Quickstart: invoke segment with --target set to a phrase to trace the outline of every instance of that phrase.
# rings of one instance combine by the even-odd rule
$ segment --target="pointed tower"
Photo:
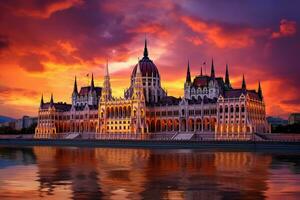
[[[215,78],[215,73],[214,66],[214,62],[212,58],[211,71],[211,78]]]
[[[186,77],[186,83],[191,83],[191,78],[190,69],[190,65],[188,60],[187,72]]]
[[[201,65],[201,69],[200,76],[203,76],[202,67]]]
[[[148,53],[147,44],[147,40],[145,39],[144,51],[143,56],[144,54],[144,58],[148,58]]]
[[[226,68],[225,79],[225,85],[228,87],[226,88],[231,88],[230,80],[229,75],[228,64],[226,64]]]
[[[91,86],[91,91],[95,90],[94,89],[94,80],[93,73],[92,73]]]
[[[51,93],[50,106],[52,107],[54,105],[53,94],[54,93]]]
[[[104,81],[102,90],[101,101],[106,101],[110,100],[112,96],[111,91],[110,79],[108,67],[108,63],[107,61],[104,75]]]
[[[245,78],[243,73],[242,87],[243,90],[246,90],[246,83]]]
[[[76,75],[75,78],[73,90],[73,94],[78,94],[77,81]]]
[[[74,105],[75,107],[77,100],[78,96],[79,92],[78,94],[77,82],[77,78],[75,75],[74,86],[72,96],[72,105]]]
[[[42,108],[44,104],[43,93],[41,97],[40,108]]]
[[[134,81],[133,94],[133,107],[136,107],[136,110],[134,110],[135,115],[134,113],[133,117],[137,120],[135,120],[135,123],[133,123],[133,127],[132,127],[135,134],[143,134],[144,132],[144,128],[146,127],[145,122],[145,109],[146,111],[144,92],[143,87],[142,76],[140,66],[140,64],[138,64],[136,74]]]
[[[133,90],[134,90],[133,94],[133,98],[135,99],[144,100],[143,86],[142,77],[140,66],[139,61],[138,64],[136,74],[134,81],[134,86]]]
[[[258,89],[258,94],[261,100],[262,98],[263,100],[263,97],[261,85],[259,80]]]

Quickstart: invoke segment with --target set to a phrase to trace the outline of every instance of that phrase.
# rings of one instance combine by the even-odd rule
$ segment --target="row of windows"
[[[128,123],[129,125],[130,121],[115,121],[109,122],[108,120],[107,124],[124,124]]]
[[[111,127],[107,126],[107,130],[123,130],[130,129],[130,126],[123,126],[123,129],[122,126],[113,126]]]
[[[241,118],[245,118],[245,115],[241,115]],[[228,119],[228,115],[225,115],[225,118]],[[222,117],[224,116],[220,115],[220,119],[224,118]],[[235,117],[232,115],[231,115],[230,119],[231,117],[231,119]],[[236,118],[239,118],[239,115],[236,115]]]
[[[230,121],[231,124],[239,124],[239,120],[235,120],[237,121]],[[225,124],[228,124],[230,122],[227,120],[226,119]],[[241,120],[241,123],[245,123],[245,120]],[[219,121],[222,123],[223,123],[223,120]]]
[[[55,120],[53,119],[58,120],[63,120],[78,119],[91,118],[97,119],[98,118],[98,114],[92,115],[93,114],[89,115],[87,114],[85,115],[74,115],[76,116],[72,115],[71,116],[67,115],[63,116],[51,115],[52,116],[46,115],[40,115],[39,118],[41,120],[45,120],[50,119]]]
[[[231,113],[236,112],[240,112],[240,107],[238,106],[235,107],[235,110],[233,106],[232,107],[231,105],[230,110]],[[225,106],[225,113],[228,113],[229,110],[228,106]],[[221,113],[223,113],[223,108],[224,107],[220,106],[219,111]],[[245,108],[243,105],[241,108],[241,112],[245,112]]]

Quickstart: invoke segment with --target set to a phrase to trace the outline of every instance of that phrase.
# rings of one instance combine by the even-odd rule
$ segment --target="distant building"
[[[288,120],[283,119],[279,117],[275,117],[269,116],[268,118],[267,116],[267,121],[269,125],[273,128],[275,128],[279,126],[283,126],[288,124]]]
[[[300,123],[300,113],[293,113],[291,114],[290,115],[288,120],[288,124],[296,124]]]
[[[20,130],[24,128],[28,128],[33,124],[38,122],[37,117],[23,116],[22,118],[14,120],[15,121],[12,121],[0,123],[0,127],[9,127],[13,129]]]

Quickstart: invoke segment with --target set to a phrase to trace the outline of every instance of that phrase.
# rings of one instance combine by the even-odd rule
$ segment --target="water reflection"
[[[246,152],[207,152],[191,150],[159,150],[137,149],[85,148],[64,148],[44,147],[22,148],[7,148],[1,147],[0,152],[0,199],[13,199],[18,197],[24,199],[136,199],[250,199],[281,198],[286,197],[295,199],[300,192],[299,154],[283,155],[277,154]],[[280,184],[285,186],[280,188]]]

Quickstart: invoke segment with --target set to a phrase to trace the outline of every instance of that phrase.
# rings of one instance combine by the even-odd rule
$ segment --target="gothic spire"
[[[54,102],[53,97],[53,93],[51,93],[50,106],[53,106]]]
[[[144,53],[144,58],[148,58],[148,54],[147,43],[147,39],[145,39]]]
[[[92,73],[91,86],[91,91],[95,90],[94,89],[94,80],[93,73]]]
[[[226,69],[225,80],[225,84],[230,88],[231,87],[229,75],[228,64],[226,64]]]
[[[138,59],[138,63],[138,64],[136,72],[136,77],[140,76],[141,74],[140,64],[139,63],[140,63]]]
[[[215,74],[214,65],[213,59],[212,58],[211,71],[211,78],[215,78]]]
[[[75,75],[74,87],[73,92],[73,93],[78,94],[77,83],[77,79]]]
[[[104,76],[109,76],[108,64],[108,60],[107,59],[105,70]]]
[[[261,85],[259,80],[258,89],[258,94],[261,99],[263,99],[263,97]]]
[[[111,90],[110,79],[108,67],[108,61],[107,61],[104,74],[104,79],[102,91],[101,100],[106,101],[110,99],[111,99],[112,95],[111,94]]]
[[[203,76],[202,67],[201,65],[201,71],[200,76]]]
[[[43,95],[42,93],[40,105],[41,109],[44,103],[43,96]]]
[[[245,78],[243,73],[242,87],[243,90],[246,90],[246,83]]]
[[[190,68],[189,59],[188,61],[187,72],[186,79],[186,83],[191,83],[191,79]]]
[[[133,94],[133,98],[137,99],[142,100],[144,99],[143,86],[142,76],[140,67],[140,63],[138,62],[137,68],[134,81]]]

